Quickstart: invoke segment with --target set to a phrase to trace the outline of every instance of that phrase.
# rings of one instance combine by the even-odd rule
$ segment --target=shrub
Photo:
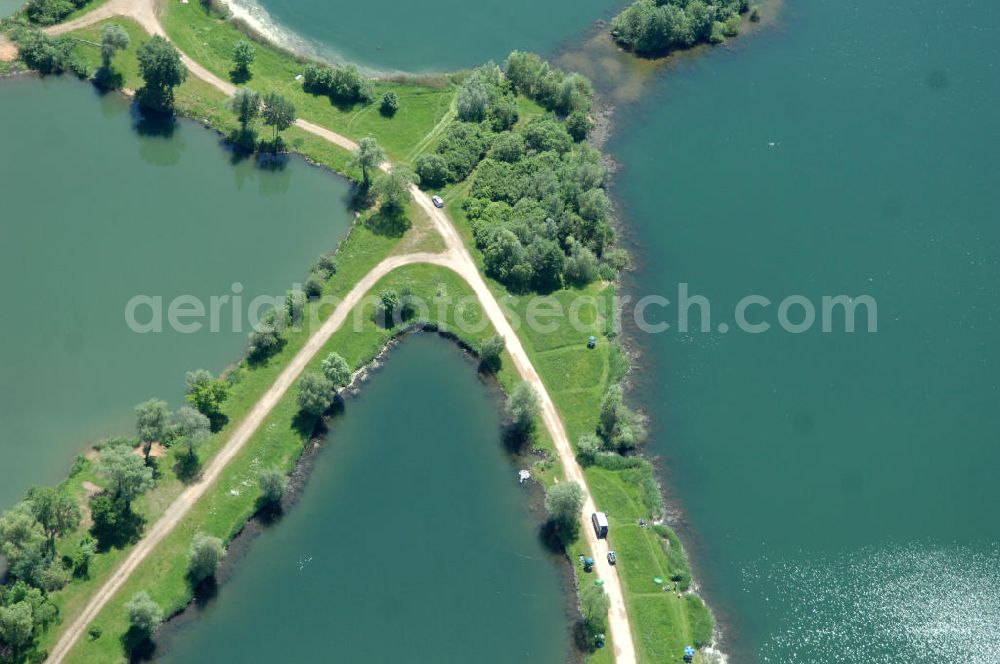
[[[39,587],[49,593],[57,591],[66,586],[69,582],[71,574],[60,562],[54,560],[41,570],[39,577]]]
[[[580,593],[581,612],[584,619],[583,625],[591,639],[608,630],[608,614],[610,610],[610,599],[602,586],[590,584],[584,587]]]
[[[298,385],[297,403],[302,412],[316,417],[321,416],[331,405],[335,389],[334,385],[323,375],[319,373],[308,373],[301,378]]]
[[[304,291],[307,297],[312,298],[317,298],[321,296],[326,282],[328,278],[324,272],[316,271],[312,271],[309,275],[304,286]]]
[[[317,258],[313,265],[313,271],[324,272],[331,276],[336,273],[337,267],[334,254],[323,254]]]
[[[501,366],[502,354],[505,349],[505,341],[503,337],[499,335],[493,335],[482,342],[480,346],[479,353],[482,366],[494,373],[498,372]]]
[[[356,67],[349,65],[341,67],[327,67],[315,64],[310,64],[305,67],[303,74],[303,89],[308,93],[325,95],[338,102],[348,104],[360,103],[367,104],[373,102],[374,94],[372,83],[361,76]]]
[[[428,187],[437,188],[446,184],[450,176],[450,171],[447,163],[441,155],[437,154],[425,154],[417,157],[414,162],[414,167],[416,172],[420,179],[421,183]]]
[[[248,75],[250,65],[254,62],[255,56],[255,49],[253,45],[245,39],[240,39],[234,47],[233,58],[235,66],[235,71],[242,76]]]
[[[88,0],[30,0],[26,7],[27,16],[31,22],[41,25],[51,25],[59,22],[78,8],[87,4]]]
[[[556,531],[565,546],[577,536],[580,522],[580,513],[584,501],[583,492],[579,484],[573,481],[564,481],[550,487],[546,492],[545,505]]]
[[[667,558],[669,578],[676,584],[679,590],[683,592],[689,589],[692,578],[689,562],[681,542],[675,533],[665,525],[655,524],[651,527],[661,539],[661,544]]]
[[[490,145],[490,137],[480,126],[467,123],[452,123],[445,131],[441,140],[436,149],[437,153],[444,159],[448,167],[451,180],[457,182],[463,180],[471,174],[473,170],[489,149]]]
[[[519,435],[524,436],[530,433],[535,427],[535,420],[540,412],[540,404],[538,394],[529,382],[521,382],[512,390],[506,404],[507,412],[512,422],[512,429]]]
[[[256,360],[265,359],[277,351],[281,345],[281,337],[273,325],[268,323],[263,323],[250,333],[249,338],[249,356]]]
[[[199,532],[195,534],[189,553],[189,562],[188,575],[192,582],[196,584],[210,577],[214,576],[218,566],[225,554],[225,548],[222,540]]]
[[[258,478],[261,491],[261,500],[267,505],[277,505],[283,498],[288,486],[288,479],[283,472],[276,468],[269,468],[261,471]]]
[[[380,105],[380,110],[381,114],[387,117],[391,117],[395,115],[399,108],[399,103],[397,95],[391,91],[387,91],[382,97]]]
[[[601,452],[594,457],[594,465],[609,470],[617,471],[627,469],[636,468],[642,465],[644,461],[640,456],[623,456],[619,454],[611,452]]]
[[[616,384],[610,386],[602,399],[598,431],[609,448],[625,451],[634,449],[644,441],[646,436],[646,430],[642,417],[624,405],[622,387]]]
[[[129,621],[133,629],[140,634],[146,637],[150,636],[159,627],[163,620],[163,610],[150,597],[144,590],[136,593],[126,605],[125,609]]]
[[[504,133],[497,137],[493,142],[491,150],[489,154],[489,158],[508,163],[515,163],[521,160],[525,152],[525,142],[523,136],[517,133]]]
[[[96,553],[97,543],[91,535],[84,535],[81,539],[77,548],[69,557],[73,575],[79,578],[89,578],[89,567],[93,557]]]
[[[487,115],[491,127],[494,132],[503,132],[512,129],[519,119],[519,112],[515,99],[510,95],[505,95],[492,103],[488,111]]]
[[[589,134],[593,127],[593,124],[588,114],[582,111],[574,111],[566,118],[566,129],[573,139],[577,142],[583,141]]]
[[[737,15],[733,15],[723,22],[722,32],[725,37],[734,37],[739,34],[741,23],[740,17]]]
[[[594,465],[601,451],[601,441],[597,436],[591,433],[586,433],[581,436],[577,443],[578,458],[582,466],[587,466]]]
[[[568,284],[573,286],[582,287],[596,280],[599,275],[599,261],[588,248],[574,241],[571,248],[570,256],[566,259],[564,267],[564,275]]]
[[[706,647],[712,643],[714,630],[714,618],[702,599],[696,595],[690,594],[685,597],[688,619],[691,629],[692,638],[695,648],[701,648]]]
[[[20,56],[29,67],[38,71],[43,74],[59,74],[71,69],[73,59],[71,54],[73,46],[72,41],[66,37],[52,38],[35,29],[23,28],[14,32],[13,36],[20,52]]]
[[[515,90],[531,98],[548,110],[564,115],[577,111],[590,111],[594,92],[590,81],[578,74],[567,74],[558,68],[552,68],[537,55],[529,53],[514,51],[509,55],[505,65],[505,75]]]

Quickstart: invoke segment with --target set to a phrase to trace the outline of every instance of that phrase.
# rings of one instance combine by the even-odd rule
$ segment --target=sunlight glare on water
[[[744,571],[746,592],[767,592],[770,612],[784,614],[783,624],[761,648],[761,661],[788,664],[831,662],[877,664],[918,664],[944,661],[971,664],[995,664],[1000,658],[1000,548],[982,552],[965,547],[936,547],[913,545],[890,550],[872,550],[838,558],[819,557],[811,563],[769,563],[765,561]]]

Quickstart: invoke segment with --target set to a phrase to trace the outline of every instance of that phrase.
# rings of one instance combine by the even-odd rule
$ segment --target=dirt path
[[[11,62],[16,59],[18,55],[18,48],[8,41],[4,35],[0,34],[0,62]]]
[[[399,267],[416,263],[433,264],[454,269],[454,259],[446,254],[425,254],[417,253],[387,258],[366,274],[344,298],[330,316],[297,354],[246,416],[224,446],[204,470],[201,480],[183,491],[91,599],[84,610],[66,630],[50,654],[48,662],[61,662],[87,627],[145,559],[172,531],[220,476],[228,464],[250,439],[267,416],[308,364],[336,331],[341,327],[350,312],[379,279]]]
[[[138,566],[169,533],[218,477],[227,464],[250,438],[267,415],[312,358],[344,321],[349,311],[380,278],[396,267],[416,263],[431,263],[452,269],[466,281],[476,294],[492,324],[503,338],[520,376],[534,387],[540,398],[542,420],[552,438],[568,479],[580,483],[585,499],[581,515],[583,532],[594,555],[596,575],[604,580],[604,588],[610,599],[609,623],[616,663],[631,664],[637,661],[624,596],[616,568],[607,563],[608,541],[597,539],[590,525],[590,516],[595,510],[593,499],[555,406],[519,339],[483,278],[457,230],[445,213],[434,206],[426,193],[413,185],[411,192],[415,200],[429,216],[444,239],[447,250],[442,254],[413,254],[390,257],[379,264],[358,283],[316,334],[311,338],[255,406],[224,447],[205,470],[204,479],[181,494],[100,590],[93,596],[85,609],[64,633],[50,655],[49,661],[59,664],[92,621]],[[75,20],[49,29],[52,34],[78,29],[116,15],[131,16],[150,33],[167,37],[157,18],[153,0],[110,0],[107,4]],[[233,94],[235,86],[219,78],[182,53],[181,58],[191,73],[227,95]],[[358,145],[350,139],[300,118],[295,125],[347,150],[354,150]]]
[[[604,539],[598,539],[591,525],[591,514],[597,510],[565,429],[554,404],[522,344],[478,270],[475,262],[451,221],[442,210],[435,207],[426,193],[413,186],[411,190],[415,200],[430,216],[445,239],[448,253],[457,257],[455,270],[473,289],[493,325],[506,342],[506,347],[512,358],[520,376],[534,387],[540,398],[542,420],[554,443],[568,480],[575,481],[583,488],[585,498],[581,515],[583,533],[594,556],[596,575],[604,581],[604,588],[611,601],[609,625],[617,664],[631,664],[637,661],[624,595],[616,568],[607,562],[608,542]]]

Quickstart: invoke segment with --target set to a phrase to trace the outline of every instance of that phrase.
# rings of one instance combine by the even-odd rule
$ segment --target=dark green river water
[[[537,538],[537,515],[529,510],[526,492],[517,482],[516,469],[502,448],[496,397],[478,380],[475,367],[452,343],[428,334],[406,338],[357,396],[347,401],[346,412],[329,433],[298,503],[281,521],[254,540],[215,602],[186,621],[166,640],[164,661],[188,664],[226,661],[349,662],[558,662],[565,661],[569,638],[558,569]]]
[[[236,333],[231,325],[232,305],[220,308],[219,333],[212,333],[207,319],[198,333],[171,332],[167,309],[175,297],[190,294],[207,303],[210,296],[233,295],[233,283],[239,283],[247,305],[256,295],[282,295],[294,282],[303,280],[314,257],[334,247],[351,220],[344,204],[349,189],[344,181],[295,159],[278,171],[263,171],[248,160],[235,165],[215,134],[191,123],[179,123],[171,137],[139,135],[127,104],[116,96],[98,97],[89,85],[66,79],[23,78],[0,81],[0,284],[5,313],[0,362],[0,505],[12,505],[31,484],[61,481],[77,450],[96,438],[132,430],[132,405],[156,395],[180,406],[186,370],[203,367],[218,371],[241,356],[248,328]],[[126,305],[135,294],[162,298],[163,333],[136,334],[125,322]],[[136,320],[150,321],[150,309],[137,310]]]

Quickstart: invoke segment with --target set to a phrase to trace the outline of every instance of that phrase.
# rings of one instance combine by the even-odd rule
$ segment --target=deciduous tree
[[[111,446],[102,450],[98,458],[97,468],[99,473],[108,480],[108,488],[114,498],[122,501],[127,509],[133,500],[144,493],[153,486],[153,470],[127,447],[123,446]]]
[[[141,591],[135,594],[125,606],[126,614],[130,624],[141,636],[148,637],[154,633],[163,621],[163,612],[159,605],[153,601],[147,592]]]
[[[186,80],[188,71],[181,61],[179,53],[175,47],[163,37],[156,35],[139,47],[137,54],[140,73],[144,80],[144,86],[137,92],[137,98],[142,105],[155,111],[172,112],[174,99],[173,90]]]
[[[278,136],[279,132],[286,130],[296,121],[296,110],[293,104],[276,93],[272,92],[264,96],[263,103],[262,116],[265,124],[273,128],[273,133],[272,141],[277,146]]]
[[[200,412],[211,420],[218,417],[221,413],[221,405],[229,397],[230,391],[229,385],[225,380],[217,379],[208,371],[204,369],[199,369],[194,371],[187,372],[185,379],[186,385],[186,400]]]
[[[401,214],[410,196],[409,186],[420,179],[415,174],[404,166],[396,165],[388,172],[382,175],[374,182],[373,190],[380,201],[380,209],[386,214]]]
[[[580,595],[581,612],[584,620],[584,627],[591,637],[607,632],[608,626],[608,615],[610,608],[610,598],[601,586],[591,584],[584,587]]]
[[[313,416],[320,416],[328,409],[332,401],[335,389],[334,384],[321,373],[307,373],[300,379],[298,387],[297,402],[301,411]]]
[[[38,578],[45,563],[47,549],[47,540],[43,526],[37,521],[32,512],[30,504],[22,502],[9,511],[0,516],[0,552],[8,561],[10,573],[16,578],[25,580],[33,584],[38,582]]]
[[[352,375],[350,367],[346,360],[342,356],[335,352],[331,352],[324,360],[322,364],[323,373],[330,382],[336,387],[341,387],[346,385],[350,382]]]
[[[288,479],[278,468],[269,468],[261,471],[259,475],[259,483],[262,494],[261,498],[264,503],[268,505],[276,505],[281,501],[288,487]]]
[[[503,337],[499,335],[493,335],[482,342],[479,351],[480,359],[483,366],[495,373],[501,368],[501,358],[505,348],[505,341]]]
[[[526,435],[532,431],[535,425],[535,419],[541,410],[538,396],[534,388],[528,382],[521,382],[512,391],[507,401],[507,411],[511,419],[514,430],[521,435]]]
[[[230,103],[233,111],[236,115],[244,135],[252,131],[254,123],[261,113],[261,99],[258,93],[248,88],[240,88],[236,90]]]
[[[225,546],[220,538],[210,536],[199,532],[194,536],[189,553],[189,576],[192,582],[197,584],[206,579],[215,575],[218,566],[225,554]]]
[[[235,45],[233,53],[234,67],[235,78],[246,80],[250,76],[249,67],[254,62],[255,56],[255,48],[247,39],[240,39]]]
[[[112,59],[117,51],[127,49],[130,44],[130,40],[127,32],[118,24],[111,23],[103,26],[101,30],[101,49],[102,67],[106,70],[110,70]]]
[[[64,490],[51,487],[34,487],[28,492],[27,500],[36,519],[44,529],[49,541],[50,550],[55,551],[55,539],[75,530],[80,525],[81,517],[81,512],[77,501]]]
[[[579,484],[574,481],[564,481],[550,487],[546,492],[545,505],[552,521],[560,537],[565,544],[575,538],[579,528],[580,513],[583,503],[583,492]]]
[[[139,438],[143,446],[145,459],[148,461],[153,442],[162,442],[168,433],[170,424],[170,415],[166,402],[158,399],[151,399],[140,404],[135,407],[136,427]]]
[[[358,166],[362,172],[362,183],[365,188],[369,187],[371,183],[371,173],[379,168],[381,164],[387,160],[386,154],[382,148],[373,137],[369,136],[360,140],[357,148],[353,154],[352,165]]]
[[[193,458],[197,447],[210,437],[210,421],[206,416],[194,408],[184,406],[178,410],[174,417],[174,425],[176,434],[180,441],[187,446],[188,456]]]

